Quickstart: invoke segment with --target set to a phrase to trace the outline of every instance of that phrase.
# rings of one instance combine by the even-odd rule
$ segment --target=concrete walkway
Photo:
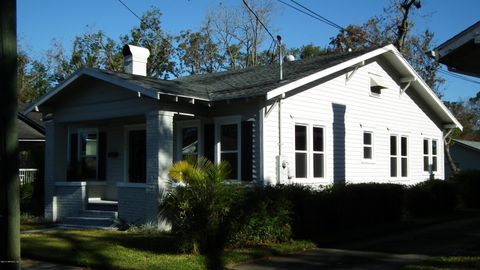
[[[90,268],[84,268],[69,266],[64,265],[60,264],[46,262],[33,260],[22,258],[21,265],[21,269],[28,270],[85,270]]]
[[[421,261],[429,258],[428,256],[411,254],[392,254],[376,252],[368,252],[351,250],[335,249],[327,249],[319,248],[300,253],[282,257],[274,257],[262,259],[246,263],[235,265],[230,269],[241,270],[271,270],[275,269],[284,270],[297,269],[301,270],[320,269],[344,270],[349,269],[377,269],[381,270],[386,269],[397,269],[406,264]]]

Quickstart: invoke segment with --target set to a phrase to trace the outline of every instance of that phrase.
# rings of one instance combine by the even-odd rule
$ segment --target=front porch
[[[256,134],[255,121],[242,121],[242,115],[223,117],[198,117],[165,111],[153,111],[142,116],[115,118],[104,120],[97,120],[57,123],[53,120],[47,122],[46,169],[46,200],[45,215],[47,219],[61,222],[84,216],[91,218],[91,210],[116,212],[108,215],[117,217],[124,222],[138,224],[149,222],[160,222],[158,215],[158,203],[167,187],[169,166],[174,162],[192,155],[203,155],[213,161],[228,160],[232,167],[231,180],[253,181],[259,178],[255,169],[258,165],[254,152],[256,148],[255,141]],[[115,209],[92,209],[94,201],[97,208],[100,202],[110,201],[115,202]],[[253,119],[249,114],[248,119]]]
[[[57,123],[53,120],[48,121],[46,130],[48,138],[46,146],[46,171],[45,192],[46,196],[45,213],[46,218],[55,221],[63,221],[69,218],[78,216],[89,210],[118,212],[118,217],[126,222],[133,223],[157,222],[159,191],[166,188],[168,168],[174,160],[173,123],[174,113],[166,111],[154,111],[141,116],[77,122]],[[106,201],[114,202],[114,208],[110,206],[105,209],[91,209],[99,206]]]

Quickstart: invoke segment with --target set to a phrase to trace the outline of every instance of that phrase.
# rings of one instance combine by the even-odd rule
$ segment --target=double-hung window
[[[363,133],[363,159],[365,160],[369,160],[369,161],[373,160],[373,132],[365,131]]]
[[[313,126],[298,124],[295,127],[295,177],[298,179],[305,179],[310,177],[317,178],[323,178],[325,173],[325,169],[324,165],[325,161],[324,132],[324,128],[319,126]]]
[[[308,163],[307,140],[307,125],[295,125],[295,178],[307,178]]]
[[[426,138],[423,141],[423,163],[424,171],[427,172],[436,172],[438,167],[438,141],[434,139],[431,140]]]
[[[390,135],[390,177],[408,177],[408,156],[409,152],[408,147],[408,137],[406,136]]]
[[[218,160],[227,161],[230,165],[231,173],[230,171],[229,179],[239,180],[241,179],[240,170],[241,163],[240,142],[241,138],[240,129],[240,122],[230,121],[230,122],[224,120],[219,122],[217,131],[218,139]]]
[[[79,159],[81,163],[83,177],[87,179],[97,179],[97,154],[98,134],[97,130],[84,130],[78,133],[80,138],[79,145]]]

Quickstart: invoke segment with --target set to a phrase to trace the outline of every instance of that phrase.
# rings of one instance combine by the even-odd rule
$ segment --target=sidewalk
[[[33,260],[22,258],[21,265],[21,269],[28,270],[85,270],[90,268],[84,268],[69,266],[58,264]]]

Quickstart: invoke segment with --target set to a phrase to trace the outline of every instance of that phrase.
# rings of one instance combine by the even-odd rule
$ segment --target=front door
[[[146,183],[146,130],[129,130],[128,151],[128,178],[129,182],[140,183]]]

